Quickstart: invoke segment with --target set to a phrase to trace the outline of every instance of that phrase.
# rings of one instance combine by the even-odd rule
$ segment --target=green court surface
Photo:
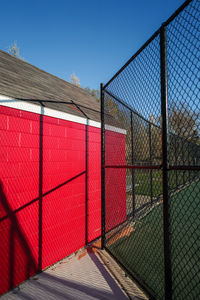
[[[170,196],[169,202],[170,224],[170,245],[171,253],[172,275],[173,299],[197,299],[200,294],[199,279],[200,281],[200,261],[199,257],[200,241],[200,181],[196,181]],[[130,272],[152,292],[159,299],[164,299],[164,263],[163,234],[162,211],[162,204],[158,204],[145,213],[140,219],[130,225],[133,229],[130,235],[124,236],[108,246],[109,249]]]
[[[162,172],[153,170],[150,176],[150,170],[146,172],[142,172],[135,169],[134,174],[135,190],[135,194],[139,195],[143,195],[150,196],[151,192],[151,182],[150,177],[151,175],[152,177],[152,189],[153,197],[156,197],[162,194]],[[170,171],[169,184],[171,189],[175,189],[178,186],[182,185],[187,182],[192,181],[192,176],[195,176],[195,172],[187,171]],[[132,182],[132,178],[129,174],[126,178],[126,184],[131,187]]]

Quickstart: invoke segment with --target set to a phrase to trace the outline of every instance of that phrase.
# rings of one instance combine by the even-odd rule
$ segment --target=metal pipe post
[[[182,158],[182,165],[186,164],[185,163],[185,159],[184,154],[185,156],[184,149],[185,141],[184,140],[180,141],[183,142],[181,144],[182,148],[181,146],[182,156],[181,154]],[[181,173],[182,180],[181,184],[185,185],[185,171],[183,171],[182,175]]]
[[[177,138],[178,137],[174,136],[175,141],[174,145],[175,157],[175,165],[179,164],[178,163],[177,154]],[[176,177],[176,188],[178,188],[178,174],[177,170],[175,171]]]
[[[150,161],[150,165],[152,165],[152,137],[151,128],[151,124],[149,124],[149,147]],[[152,175],[153,177],[152,170],[151,168],[150,173],[150,190],[151,206],[153,203],[153,180]]]
[[[101,248],[103,249],[105,245],[105,167],[104,169],[105,161],[105,130],[104,111],[104,96],[103,85],[102,82],[100,86],[101,98]]]
[[[85,245],[89,244],[88,243],[88,124],[86,124],[85,129],[85,171],[86,169],[85,176]],[[88,123],[88,118],[87,121]]]
[[[42,232],[43,226],[43,135],[44,127],[43,129],[44,123],[43,117],[44,113],[44,106],[42,102],[41,103],[41,110],[39,128],[39,208],[38,215],[39,213],[38,228],[38,240],[39,238],[38,245],[38,271],[41,272],[42,270],[42,265],[43,251],[42,245],[43,247],[43,236]]]
[[[132,164],[133,166],[135,162],[134,155],[134,136],[133,119],[133,113],[131,110],[130,114],[131,112],[131,148]],[[132,214],[134,218],[135,215],[135,171],[136,170],[132,169],[132,205],[133,212]]]
[[[166,29],[163,24],[160,31],[160,54],[161,76],[161,102],[162,124],[162,168],[163,166],[162,175],[163,201],[163,223],[164,245],[164,262],[165,284],[165,300],[172,300],[172,279],[171,264],[170,249],[169,226],[169,208],[168,185],[168,113],[167,90],[167,54],[166,33]]]
[[[191,143],[187,142],[188,146],[187,145],[188,155],[187,158],[188,156],[188,165],[190,165],[190,144]],[[188,181],[191,182],[191,174],[189,170],[188,175]]]

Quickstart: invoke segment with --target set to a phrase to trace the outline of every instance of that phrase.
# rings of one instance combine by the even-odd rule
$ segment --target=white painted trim
[[[101,123],[99,122],[88,119],[87,120],[87,125],[99,128],[101,128]]]
[[[127,131],[123,129],[109,125],[105,125],[105,129],[111,131],[117,132],[118,133],[125,134],[125,136]]]
[[[53,109],[45,107],[42,107],[29,102],[26,102],[22,100],[17,100],[13,98],[6,96],[0,94],[0,106],[4,106],[20,110],[22,110],[38,114],[43,114],[43,115],[61,119],[64,120],[75,122],[81,124],[92,126],[92,127],[101,128],[101,123],[81,117],[77,116],[67,113]],[[107,130],[117,132],[124,134],[126,134],[126,130],[108,125],[106,125],[105,128]]]

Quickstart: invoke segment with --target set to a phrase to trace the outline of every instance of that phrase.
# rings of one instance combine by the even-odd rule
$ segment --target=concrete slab
[[[53,265],[41,273],[31,278],[9,292],[0,297],[0,300],[51,300],[56,299],[60,300],[65,299],[74,300],[125,300],[129,299],[134,300],[148,300],[148,298],[141,290],[136,283],[131,280],[116,262],[105,250],[101,250],[101,243],[100,239],[85,248],[83,248]]]
[[[59,299],[93,300],[97,299],[106,300],[125,300],[130,299],[120,286],[103,262],[99,255],[95,251],[82,250],[82,251],[57,263],[38,275],[35,276],[23,283],[18,287],[0,297],[1,300],[28,300]]]

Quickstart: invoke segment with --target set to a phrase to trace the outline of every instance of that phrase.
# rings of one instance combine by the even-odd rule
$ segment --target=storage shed
[[[83,89],[73,85],[7,53],[0,51],[0,199],[0,295],[36,273],[77,250],[101,235],[101,144],[100,103]],[[114,215],[110,221],[110,228],[120,223],[126,214],[126,192],[125,185],[119,185],[118,190],[120,199],[113,198],[113,206],[120,206],[121,212]],[[113,144],[125,152],[125,131],[117,127],[111,121],[110,125],[105,128]],[[116,189],[119,178],[114,178],[108,183]],[[114,196],[110,195],[109,204]],[[115,163],[117,158],[115,153]]]

